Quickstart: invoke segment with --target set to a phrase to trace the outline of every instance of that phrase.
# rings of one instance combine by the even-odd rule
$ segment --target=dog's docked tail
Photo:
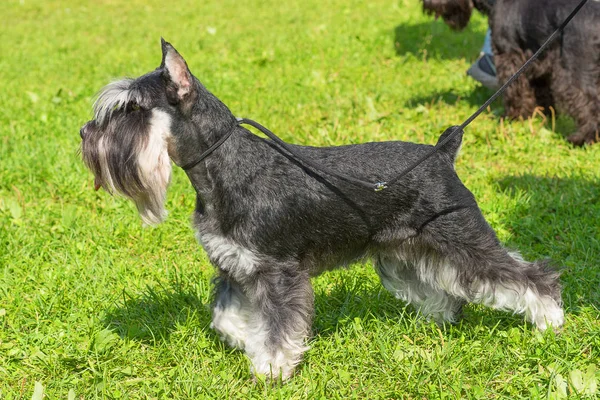
[[[443,142],[456,130],[460,131],[456,133],[449,140],[443,144],[439,150],[439,152],[443,153],[448,155],[453,163],[454,163],[462,145],[462,140],[464,132],[459,126],[452,126],[447,128],[444,132],[439,138],[436,146],[440,145]]]

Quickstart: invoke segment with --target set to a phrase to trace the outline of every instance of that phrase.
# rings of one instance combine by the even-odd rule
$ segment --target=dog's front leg
[[[300,361],[303,353],[307,350],[306,341],[310,332],[314,310],[314,296],[308,272],[298,270],[296,265],[292,266],[286,265],[286,267],[276,266],[261,268],[252,276],[245,279],[242,287],[252,305],[252,313],[249,319],[244,351],[252,362],[252,370],[253,374],[271,379],[287,379],[292,375],[295,367]]]
[[[526,76],[520,76],[516,81],[510,84],[503,95],[506,118],[515,119],[521,117],[525,119],[531,117],[537,105],[535,90]],[[517,50],[506,53],[495,54],[495,61],[499,82],[504,83],[523,65],[527,58],[525,54],[520,50]]]
[[[241,286],[224,276],[215,279],[214,302],[212,316],[211,328],[217,332],[220,338],[231,346],[242,350],[244,349],[248,333],[248,324],[253,308],[248,298],[242,291]]]

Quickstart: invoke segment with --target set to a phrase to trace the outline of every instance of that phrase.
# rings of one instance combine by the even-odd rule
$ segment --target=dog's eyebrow
[[[107,85],[99,92],[93,105],[94,113],[94,118],[100,125],[111,115],[112,111],[126,104],[135,98],[135,93],[130,88],[134,79],[126,78],[111,82]]]

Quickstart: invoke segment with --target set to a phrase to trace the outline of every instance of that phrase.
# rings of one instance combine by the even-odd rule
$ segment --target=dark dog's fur
[[[192,75],[180,54],[164,41],[162,66],[142,77],[114,82],[103,89],[95,105],[95,117],[81,129],[83,159],[96,177],[96,186],[124,194],[135,202],[144,222],[157,224],[165,218],[164,202],[171,170],[170,157],[178,166],[192,164],[202,152],[229,132],[233,134],[205,160],[186,171],[197,196],[194,223],[198,238],[217,269],[212,326],[227,343],[245,351],[256,374],[289,377],[305,350],[313,315],[313,295],[310,278],[320,272],[364,258],[371,258],[384,286],[399,298],[416,305],[422,313],[439,321],[455,321],[464,302],[474,302],[523,314],[540,328],[563,325],[559,277],[542,262],[529,262],[503,248],[482,215],[472,194],[461,182],[452,167],[462,139],[461,134],[394,185],[380,192],[358,188],[340,180],[313,172],[274,145],[239,126],[233,114]],[[322,148],[295,146],[296,151],[328,168],[375,182],[390,178],[428,151],[431,146],[402,142],[385,142]]]
[[[562,37],[555,41],[551,46],[529,70],[508,88],[504,95],[505,115],[511,118],[530,117],[538,105],[546,110],[555,106],[572,117],[577,125],[577,131],[569,136],[567,140],[576,145],[590,144],[599,141],[600,121],[600,34],[600,2],[590,0],[566,28]],[[473,7],[489,16],[492,33],[492,44],[499,81],[506,82],[541,45],[577,5],[580,0],[495,0],[423,0],[424,10],[428,13],[442,16],[445,22],[454,29],[461,29],[467,26]]]

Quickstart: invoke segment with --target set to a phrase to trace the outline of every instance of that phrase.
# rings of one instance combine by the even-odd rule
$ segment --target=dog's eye
[[[140,105],[136,102],[130,102],[127,107],[129,111],[137,111],[141,109]]]

